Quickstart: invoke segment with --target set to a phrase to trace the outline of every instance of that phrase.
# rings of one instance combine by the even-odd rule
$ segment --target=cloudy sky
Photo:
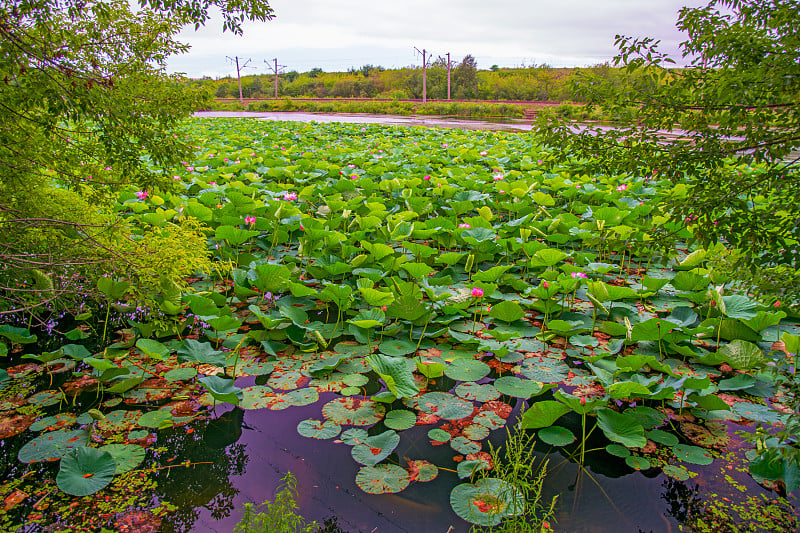
[[[479,68],[548,64],[554,66],[586,66],[608,61],[615,55],[614,38],[616,34],[660,38],[665,49],[674,51],[684,38],[675,28],[678,10],[685,5],[704,5],[701,0],[407,0],[390,2],[385,0],[270,0],[276,16],[272,21],[246,24],[242,37],[222,32],[220,19],[213,20],[198,31],[186,29],[180,39],[192,45],[191,51],[170,61],[170,71],[183,72],[192,77],[235,74],[235,68],[226,56],[250,59],[248,73],[269,73],[274,58],[289,71],[303,72],[318,67],[326,71],[341,71],[368,64],[390,68],[421,64],[421,57],[413,48],[424,49],[435,57],[450,53],[452,60],[459,61],[469,53],[477,59]]]

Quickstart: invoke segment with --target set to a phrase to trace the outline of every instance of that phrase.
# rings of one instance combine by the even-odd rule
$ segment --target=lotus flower
[[[138,191],[135,194],[139,200],[143,200],[148,196],[148,192],[146,191],[140,191],[142,190]]]
[[[473,287],[471,293],[472,296],[476,298],[480,298],[484,295],[484,291],[482,288],[478,287]]]
[[[296,193],[295,192],[291,192],[289,193],[285,193],[283,196],[283,200],[288,201],[294,201],[298,198]]]

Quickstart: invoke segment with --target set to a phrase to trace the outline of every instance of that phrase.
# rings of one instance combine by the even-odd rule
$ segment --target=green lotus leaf
[[[341,437],[340,437],[343,443],[348,445],[353,446],[357,444],[363,443],[367,437],[370,437],[366,429],[360,428],[351,428],[342,432]]]
[[[337,398],[325,404],[322,409],[323,415],[328,419],[340,425],[347,425],[368,426],[377,423],[384,417],[385,411],[384,406],[369,399],[362,399],[350,397],[344,398]]]
[[[61,460],[59,472],[56,477],[56,483],[63,492],[75,496],[85,496],[93,494],[106,487],[112,480],[118,465],[110,453],[93,448],[81,446],[68,451]]]
[[[412,354],[416,351],[417,343],[402,339],[388,339],[379,345],[378,350],[382,353],[388,356],[400,356]]]
[[[688,471],[685,467],[681,466],[671,465],[666,465],[662,467],[662,471],[668,476],[679,481],[686,481],[695,475],[697,475],[692,472]]]
[[[214,349],[210,343],[202,343],[194,339],[184,339],[177,349],[178,359],[181,360],[223,367],[225,363],[225,356],[223,352]]]
[[[427,435],[430,440],[436,442],[442,442],[440,443],[448,442],[451,438],[451,434],[439,428],[436,428],[429,431]]]
[[[416,424],[417,418],[413,412],[406,410],[398,409],[400,410],[394,410],[387,412],[384,418],[384,424],[389,428],[400,431],[411,428]]]
[[[471,440],[465,436],[458,436],[450,440],[450,446],[456,451],[461,454],[466,455],[477,453],[482,449],[480,444]]]
[[[605,448],[608,453],[617,457],[624,458],[631,456],[630,450],[626,447],[616,443],[610,443]]]
[[[717,356],[730,365],[733,369],[740,370],[749,370],[761,366],[766,363],[766,358],[762,350],[755,344],[745,341],[737,339],[728,344],[723,346],[717,350]]]
[[[460,479],[470,478],[474,474],[479,471],[485,471],[490,470],[488,464],[483,459],[476,459],[472,460],[464,460],[457,464],[457,474]]]
[[[365,492],[371,494],[387,494],[400,492],[408,486],[411,480],[408,471],[396,465],[388,464],[373,466],[365,466],[360,469],[356,476],[356,484]]]
[[[118,475],[132,470],[139,466],[144,459],[145,455],[145,450],[142,446],[134,444],[108,444],[99,448],[100,451],[110,453],[114,460],[116,465],[114,475]]]
[[[678,444],[672,447],[673,452],[679,460],[693,464],[702,465],[710,465],[713,461],[713,457],[709,452],[702,448],[697,446],[682,444]]]
[[[541,393],[546,389],[541,382],[526,379],[522,379],[515,376],[503,376],[495,380],[493,384],[496,390],[502,394],[524,399],[528,399]]]
[[[163,360],[170,353],[170,349],[160,342],[150,339],[138,339],[135,346],[143,353],[149,357],[158,360]]]
[[[0,336],[5,337],[13,343],[20,344],[29,344],[37,341],[37,336],[30,333],[28,329],[11,326],[7,324],[0,325]]]
[[[277,293],[283,291],[287,286],[290,276],[290,271],[288,267],[284,265],[266,263],[256,266],[255,270],[257,277],[251,283],[264,292]]]
[[[141,426],[151,428],[153,429],[169,427],[173,425],[172,420],[173,416],[170,412],[161,410],[156,410],[154,411],[150,411],[141,415],[137,422]]]
[[[188,380],[196,377],[198,373],[196,368],[192,367],[183,367],[179,368],[176,368],[169,371],[164,374],[164,378],[168,381],[172,382]]]
[[[679,439],[674,434],[664,431],[655,429],[647,432],[646,435],[648,439],[660,444],[667,446],[674,446],[679,443]]]
[[[635,470],[647,470],[651,468],[651,464],[648,459],[638,456],[630,456],[625,458],[625,461],[628,466]]]
[[[505,300],[497,304],[493,305],[489,314],[493,317],[508,323],[516,321],[525,316],[525,312],[518,303],[509,300]]]
[[[533,404],[522,416],[520,426],[525,429],[535,429],[544,428],[550,426],[559,418],[571,410],[567,405],[557,401],[545,400],[547,401],[539,401]]]
[[[450,497],[451,506],[456,514],[464,520],[477,525],[488,527],[497,525],[506,517],[515,516],[523,513],[525,509],[525,497],[519,489],[508,483],[496,478],[484,478],[473,484],[469,483],[463,483],[453,488]]]
[[[473,413],[474,408],[473,403],[462,399],[450,393],[440,392],[430,392],[419,397],[418,402],[418,406],[420,410],[427,414],[432,414],[446,420],[459,420],[468,417]]]
[[[366,438],[363,443],[355,445],[351,450],[351,454],[354,460],[359,463],[368,466],[375,466],[386,458],[392,453],[399,443],[400,439],[399,435],[393,430],[389,430],[377,435]]]
[[[338,436],[341,431],[341,426],[329,420],[321,421],[312,419],[308,419],[300,422],[297,427],[297,430],[300,435],[305,437],[319,439],[330,439]]]
[[[501,417],[496,413],[492,411],[482,411],[473,418],[473,422],[484,426],[490,430],[498,429],[506,424],[506,420]]]
[[[380,354],[372,354],[367,358],[371,366],[384,382],[391,393],[397,398],[412,397],[418,394],[419,390],[415,383],[412,371],[408,368],[407,359],[400,357],[390,357]]]
[[[491,384],[479,384],[472,382],[467,382],[461,384],[456,387],[455,391],[458,396],[466,400],[473,401],[477,401],[483,403],[500,398],[500,392]]]
[[[553,446],[565,446],[575,441],[576,439],[575,435],[569,429],[559,426],[549,426],[538,431],[538,438],[542,441]]]
[[[237,405],[242,401],[242,390],[234,386],[234,380],[214,375],[202,377],[198,380],[208,391],[212,395],[216,401],[231,403]]]
[[[566,378],[570,368],[563,362],[552,358],[534,356],[526,359],[521,363],[520,373],[527,378],[536,381],[543,383],[557,383],[562,381]]]
[[[18,453],[18,459],[24,463],[30,463],[42,461],[55,461],[61,458],[70,450],[76,447],[82,447],[88,444],[89,434],[83,430],[59,430],[42,434],[29,441],[21,447]]]
[[[639,423],[635,417],[623,413],[619,413],[608,408],[601,408],[596,412],[598,413],[597,424],[609,440],[619,443],[630,448],[640,448],[645,446],[647,441],[644,432],[644,427]]]
[[[444,373],[452,379],[459,381],[477,381],[485,377],[490,373],[491,369],[487,364],[475,359],[460,359],[455,360],[445,368]]]
[[[435,379],[444,375],[445,365],[439,362],[431,360],[422,360],[418,358],[415,361],[418,372],[429,379]]]
[[[410,476],[411,481],[424,482],[429,482],[433,480],[438,476],[439,470],[437,466],[425,460],[412,460],[408,462],[409,478]]]

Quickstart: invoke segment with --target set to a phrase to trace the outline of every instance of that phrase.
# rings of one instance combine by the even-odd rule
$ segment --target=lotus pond
[[[502,447],[509,431],[533,434],[537,461],[549,458],[543,499],[559,495],[555,531],[788,531],[797,528],[792,492],[800,483],[796,465],[759,459],[753,443],[778,449],[773,433],[786,427],[792,413],[794,364],[800,342],[798,315],[773,297],[743,292],[725,269],[723,244],[707,250],[690,245],[694,222],[670,219],[663,207],[686,189],[655,176],[592,176],[570,173],[528,134],[359,125],[192,119],[186,133],[197,147],[196,157],[173,172],[174,191],[122,190],[115,209],[139,228],[170,228],[172,221],[191,216],[204,225],[217,270],[197,274],[184,289],[165,285],[144,304],[130,300],[127,280],[103,278],[98,285],[106,300],[62,313],[44,328],[32,328],[22,316],[0,327],[0,352],[5,356],[0,403],[2,530],[32,531],[231,531],[244,502],[268,499],[287,469],[298,474],[301,513],[314,520],[337,514],[344,531],[467,531],[471,525],[494,526],[524,509],[519,489],[494,475],[489,443]],[[731,172],[758,172],[757,168],[731,167]]]

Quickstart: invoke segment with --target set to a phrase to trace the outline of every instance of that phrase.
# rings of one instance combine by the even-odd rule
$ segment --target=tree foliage
[[[659,41],[617,36],[620,53],[615,62],[629,72],[622,85],[588,73],[575,82],[576,97],[618,115],[632,117],[611,130],[594,126],[578,132],[566,121],[541,122],[536,128],[554,150],[572,158],[576,170],[598,172],[626,172],[673,180],[682,185],[666,207],[689,224],[696,238],[706,244],[721,240],[739,249],[740,264],[774,274],[796,294],[800,231],[800,212],[797,150],[800,146],[800,21],[798,0],[713,0],[705,7],[681,9],[677,26],[689,36],[681,45],[683,68],[659,49]]]
[[[166,74],[166,58],[189,48],[176,40],[177,33],[187,23],[204,24],[211,6],[222,8],[224,28],[240,34],[243,19],[270,19],[272,11],[264,0],[221,1],[147,0],[135,11],[125,0],[1,0],[0,13],[0,314],[51,303],[66,295],[85,293],[93,277],[112,271],[128,276],[134,275],[143,261],[152,264],[146,229],[138,233],[109,211],[110,201],[126,185],[152,191],[168,191],[172,186],[167,170],[191,152],[180,134],[180,122],[208,97],[204,91],[198,91],[181,82],[181,77]],[[203,239],[195,226],[173,227],[170,233],[174,239]]]

